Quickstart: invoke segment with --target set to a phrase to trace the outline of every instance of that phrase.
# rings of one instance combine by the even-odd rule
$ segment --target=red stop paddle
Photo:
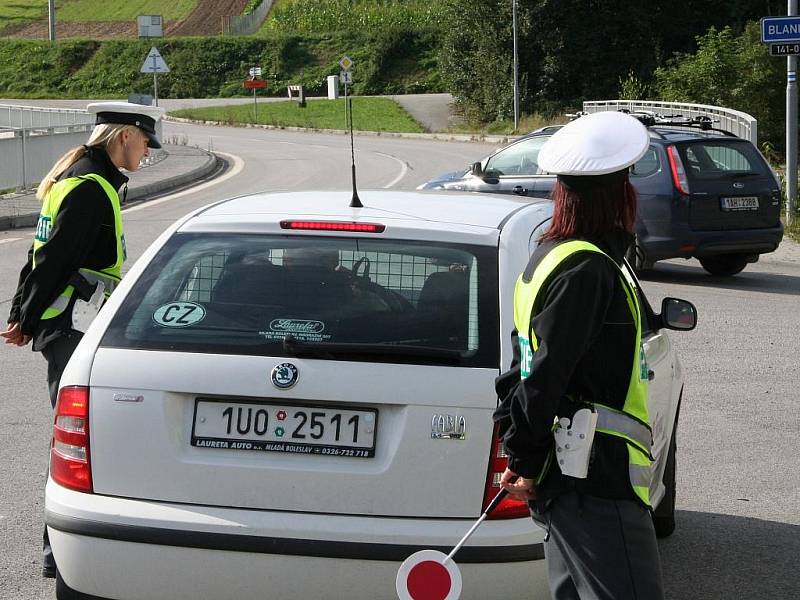
[[[396,576],[396,591],[400,600],[457,600],[460,596],[462,585],[461,575],[453,557],[507,494],[507,490],[501,489],[479,518],[448,555],[434,549],[422,550],[410,555],[401,565]]]

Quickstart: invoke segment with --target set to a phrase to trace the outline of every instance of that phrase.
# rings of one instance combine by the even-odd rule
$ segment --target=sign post
[[[350,72],[354,64],[354,62],[345,54],[338,63],[342,69],[340,73],[340,80],[344,82],[345,117],[345,126],[347,129],[348,119],[348,104],[347,100],[348,94],[348,85],[352,83],[352,73]]]
[[[262,67],[255,65],[249,69],[250,80],[245,82],[245,88],[249,88],[253,90],[254,110],[254,122],[258,122],[257,111],[257,101],[256,90],[266,88],[266,81],[259,79],[262,74]]]
[[[154,80],[154,96],[155,106],[158,106],[158,82],[157,77],[159,73],[168,73],[171,71],[155,46],[153,46],[147,56],[140,70],[141,73],[152,73]]]
[[[770,44],[770,53],[774,56],[787,56],[786,117],[786,221],[789,226],[794,218],[797,193],[798,128],[797,117],[797,55],[800,50],[800,18],[797,14],[798,10],[798,0],[788,0],[787,17],[768,17],[761,20],[762,42]]]

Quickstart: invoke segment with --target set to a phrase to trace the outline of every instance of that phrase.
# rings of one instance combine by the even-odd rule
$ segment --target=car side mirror
[[[474,162],[471,167],[471,174],[477,177],[481,177],[483,175],[483,171],[482,167],[481,162]]]
[[[669,329],[684,331],[688,331],[694,329],[697,323],[697,311],[694,305],[687,301],[675,298],[667,297],[662,300],[661,319],[664,326]]]

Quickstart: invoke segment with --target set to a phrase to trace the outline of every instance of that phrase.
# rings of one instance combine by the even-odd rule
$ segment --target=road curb
[[[354,130],[353,134],[359,136],[387,137],[439,141],[475,142],[506,144],[522,136],[497,136],[478,134],[428,133],[383,132],[375,131],[360,131]],[[345,135],[350,134],[348,130],[297,127],[247,123],[235,123],[190,119],[165,115],[162,120],[171,122],[202,125],[277,130],[306,133],[319,133],[335,135]]]
[[[172,189],[181,187],[191,182],[205,177],[215,171],[218,167],[219,157],[212,152],[201,150],[207,154],[207,159],[204,164],[188,172],[153,183],[130,190],[127,196],[127,201],[140,200],[146,196],[171,190]]]

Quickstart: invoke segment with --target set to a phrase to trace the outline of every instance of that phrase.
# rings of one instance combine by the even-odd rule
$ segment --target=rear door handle
[[[653,381],[655,378],[655,372],[651,369],[649,369],[648,372],[648,379],[649,381]]]
[[[516,185],[512,190],[513,193],[517,195],[527,195],[528,191],[527,189],[519,185]]]

